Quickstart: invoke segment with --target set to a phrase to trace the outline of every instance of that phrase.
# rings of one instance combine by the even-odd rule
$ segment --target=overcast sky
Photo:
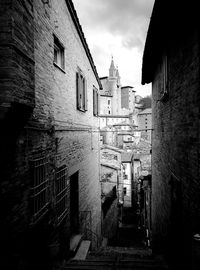
[[[111,60],[111,56],[113,56],[115,65],[117,65],[120,73],[122,85],[124,86],[129,85],[135,87],[136,93],[142,96],[145,96],[151,94],[151,84],[143,86],[141,84],[141,72],[143,51],[152,10],[154,2],[154,0],[73,0],[78,16],[95,64],[100,77],[107,76]]]

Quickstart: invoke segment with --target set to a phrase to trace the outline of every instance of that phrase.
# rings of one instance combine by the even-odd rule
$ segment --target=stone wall
[[[162,93],[162,74],[158,65],[153,84],[153,113],[152,117],[153,121],[152,156],[152,200],[153,207],[152,211],[153,229],[153,243],[155,250],[161,252],[164,250],[166,254],[175,254],[176,258],[191,258],[192,242],[192,238],[193,234],[199,232],[200,224],[200,217],[199,212],[200,202],[199,195],[200,191],[199,172],[199,68],[199,50],[198,35],[195,29],[184,31],[173,37],[168,45],[168,90],[169,92],[168,97],[165,101],[161,101]]]
[[[101,204],[99,175],[100,171],[99,164],[99,118],[93,116],[93,85],[99,88],[99,86],[88,57],[73,22],[65,1],[50,1],[46,4],[42,1],[35,1],[33,6],[32,1],[2,1],[1,6],[8,12],[7,20],[4,16],[1,23],[11,32],[10,17],[15,18],[18,36],[17,42],[21,47],[20,57],[15,66],[15,51],[10,56],[9,64],[13,64],[12,73],[12,82],[7,84],[7,79],[3,81],[6,92],[12,91],[14,81],[19,91],[20,103],[30,104],[31,109],[33,109],[32,103],[34,95],[34,111],[29,110],[27,117],[23,107],[13,105],[9,107],[7,115],[3,114],[1,140],[1,180],[1,205],[7,205],[1,212],[3,222],[1,226],[1,237],[4,248],[2,264],[4,269],[10,268],[25,269],[35,269],[39,267],[51,267],[53,261],[66,258],[69,250],[69,239],[71,235],[70,226],[70,176],[77,172],[79,176],[79,209],[80,213],[84,211],[90,212],[91,218],[90,228],[96,237],[101,238]],[[30,205],[32,178],[30,164],[31,160],[38,156],[44,156],[48,161],[48,212],[39,220],[33,221]],[[65,218],[59,223],[57,219],[55,204],[55,171],[62,166],[66,166],[67,208]],[[79,66],[87,80],[88,102],[88,110],[84,112],[78,111],[76,105],[76,71]],[[65,67],[63,71],[53,64],[54,58],[54,34],[65,47]],[[80,229],[84,227],[84,220],[80,218]],[[5,42],[9,42],[9,33],[5,38]],[[98,242],[94,239],[93,239],[92,248]],[[18,82],[24,82],[25,83],[18,88]],[[32,93],[29,97],[27,93]]]

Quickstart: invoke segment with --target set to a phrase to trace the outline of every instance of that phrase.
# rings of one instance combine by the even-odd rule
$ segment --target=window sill
[[[54,66],[55,66],[59,69],[64,73],[66,73],[64,69],[63,69],[58,65],[54,62],[53,61]]]
[[[85,113],[87,112],[87,110],[79,108],[76,109],[79,111]]]

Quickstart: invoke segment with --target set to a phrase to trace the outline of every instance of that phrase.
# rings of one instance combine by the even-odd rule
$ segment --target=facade
[[[0,108],[1,130],[1,205],[5,206],[1,214],[1,241],[4,248],[1,260],[2,269],[46,269],[51,267],[56,260],[61,260],[69,254],[69,248],[70,238],[75,234],[80,233],[84,236],[89,235],[94,249],[97,242],[95,238],[101,237],[101,192],[99,178],[99,120],[97,114],[97,98],[101,84],[72,2],[68,1],[14,1],[1,1],[0,7],[2,12],[1,21],[0,40],[1,58],[0,62],[1,76],[0,82],[1,88],[1,104]]]
[[[134,112],[135,106],[135,92],[132,86],[121,86],[120,77],[119,73],[118,68],[115,67],[113,58],[112,58],[109,70],[109,76],[100,78],[102,86],[102,88],[100,91],[99,109],[100,113],[100,128],[104,127],[105,125],[121,123],[122,122],[128,122],[128,123],[132,122],[131,114]]]
[[[145,139],[150,142],[151,142],[151,132],[152,126],[152,109],[150,108],[146,108],[148,109],[143,110],[137,114],[137,119],[138,129],[141,130],[141,137]]]
[[[177,268],[188,269],[199,269],[199,251],[198,243],[195,239],[195,235],[199,234],[200,226],[200,214],[199,210],[200,206],[199,144],[200,140],[199,131],[199,70],[200,66],[199,51],[199,25],[198,23],[197,4],[193,2],[189,4],[184,1],[180,3],[172,3],[169,1],[162,1],[156,0],[154,6],[147,36],[143,58],[142,79],[143,84],[152,82],[152,93],[153,97],[152,118],[153,127],[152,144],[152,213],[153,247],[156,252],[164,252],[169,261]],[[184,20],[190,15],[190,20]]]

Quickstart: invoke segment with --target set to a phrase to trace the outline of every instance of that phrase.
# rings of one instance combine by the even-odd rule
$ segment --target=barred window
[[[66,170],[66,166],[65,166],[57,169],[56,176],[56,210],[58,218],[59,222],[60,221],[66,216],[67,210],[67,183]]]
[[[39,219],[45,215],[48,210],[48,203],[49,205],[48,196],[48,189],[49,185],[48,172],[48,162],[47,158],[43,157],[39,157],[41,158],[37,158],[30,161],[31,167],[32,182],[31,195],[32,215],[32,221],[35,222]]]

